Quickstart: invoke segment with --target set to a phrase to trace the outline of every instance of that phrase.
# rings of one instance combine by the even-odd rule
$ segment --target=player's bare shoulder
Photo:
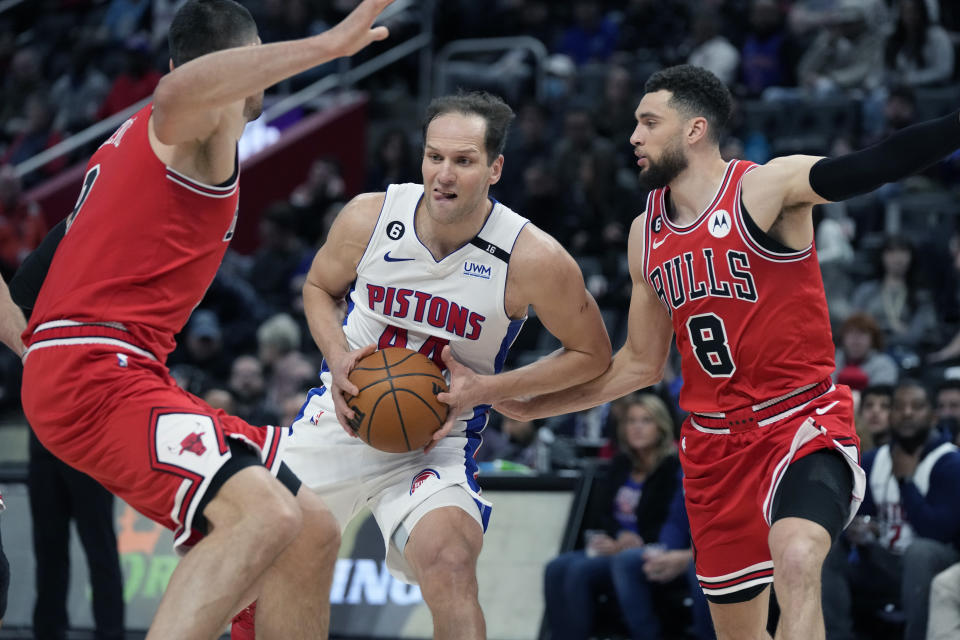
[[[648,222],[648,212],[644,211],[633,219],[628,235],[628,263],[631,274],[636,279],[642,269],[642,264],[645,246],[646,229]]]
[[[577,263],[569,253],[555,238],[532,223],[527,223],[518,236],[511,255],[505,302],[511,317],[518,317],[523,313],[517,310],[523,309],[544,292],[559,293],[568,290],[572,285],[582,289],[583,279]]]
[[[362,239],[365,244],[375,228],[385,201],[386,194],[382,192],[377,193],[366,193],[360,194],[351,199],[341,210],[334,221],[334,225],[343,237],[340,239]]]

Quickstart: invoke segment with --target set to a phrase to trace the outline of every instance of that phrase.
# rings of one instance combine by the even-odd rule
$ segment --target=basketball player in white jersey
[[[502,100],[483,92],[437,98],[428,108],[424,127],[423,184],[390,185],[386,193],[360,194],[343,208],[316,256],[304,287],[305,312],[314,338],[325,358],[321,388],[312,390],[297,422],[285,459],[306,485],[318,491],[343,528],[365,506],[373,512],[387,543],[386,563],[395,576],[420,586],[434,619],[434,638],[485,639],[485,624],[477,597],[476,563],[492,506],[480,495],[474,459],[491,404],[507,397],[558,390],[600,374],[610,363],[611,346],[596,304],[588,292],[574,259],[551,237],[487,194],[490,186],[499,180],[504,162],[502,151],[513,112]],[[361,357],[390,345],[421,351],[452,373],[450,392],[439,397],[451,406],[450,417],[428,448],[404,454],[387,454],[371,448],[354,436],[346,421],[354,416],[342,396],[359,392],[346,377]],[[507,352],[531,308],[563,347],[546,357],[516,370],[500,373]],[[341,306],[345,297],[348,307],[345,320]]]

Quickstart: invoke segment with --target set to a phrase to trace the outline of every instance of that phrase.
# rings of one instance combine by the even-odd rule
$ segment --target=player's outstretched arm
[[[807,210],[811,205],[840,200],[871,192],[884,184],[902,179],[921,170],[960,148],[960,111],[946,116],[917,124],[897,132],[877,144],[862,150],[834,158],[825,158],[813,156],[788,156],[775,159],[745,175],[743,181],[743,199],[748,210],[763,231],[769,229],[782,212],[787,213],[794,209]]]
[[[20,336],[27,326],[24,315],[20,308],[13,301],[6,283],[0,278],[0,340],[19,356],[23,356],[24,346]]]
[[[316,254],[303,286],[304,311],[311,334],[333,375],[334,387],[331,391],[341,424],[350,436],[354,434],[345,421],[354,417],[343,398],[342,391],[355,396],[359,391],[347,378],[357,361],[375,350],[375,345],[366,345],[352,351],[342,328],[342,304],[351,284],[356,279],[358,266],[374,228],[385,197],[384,193],[356,195],[340,212],[332,225],[325,241]]]
[[[530,419],[566,413],[589,408],[615,399],[635,390],[658,382],[662,377],[670,346],[673,331],[670,316],[642,276],[643,232],[646,216],[641,214],[633,223],[628,244],[628,255],[633,284],[628,320],[628,334],[624,345],[616,353],[607,369],[597,377],[572,387],[526,399],[511,399],[496,403],[493,407],[506,415],[519,419]]]
[[[336,26],[317,36],[259,46],[238,47],[201,56],[178,67],[161,79],[154,94],[154,131],[160,142],[167,146],[208,139],[219,127],[223,109],[240,102],[291,76],[339,57],[353,55],[373,42],[384,39],[389,35],[385,26],[372,27],[373,22],[392,0],[363,0],[358,7]]]

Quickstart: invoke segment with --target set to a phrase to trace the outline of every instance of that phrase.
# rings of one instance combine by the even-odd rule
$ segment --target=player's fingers
[[[448,392],[441,392],[436,395],[438,401],[450,405],[452,404],[452,395]]]
[[[372,29],[369,34],[371,41],[380,41],[384,40],[389,37],[389,31],[387,27],[383,26],[379,26]]]
[[[441,352],[441,357],[448,369],[452,369],[451,365],[456,364],[460,364],[453,358],[451,349],[449,345],[445,345]]]
[[[355,366],[356,362],[373,353],[377,350],[377,344],[369,344],[354,350],[355,357],[354,362],[352,366]]]

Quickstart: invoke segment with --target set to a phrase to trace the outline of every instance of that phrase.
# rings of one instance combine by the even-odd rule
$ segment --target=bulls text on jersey
[[[685,304],[705,297],[732,298],[753,303],[758,301],[758,292],[750,268],[749,255],[745,252],[727,248],[724,256],[715,255],[713,248],[703,247],[699,253],[688,251],[662,263],[650,271],[649,281],[655,292],[671,314]]]

